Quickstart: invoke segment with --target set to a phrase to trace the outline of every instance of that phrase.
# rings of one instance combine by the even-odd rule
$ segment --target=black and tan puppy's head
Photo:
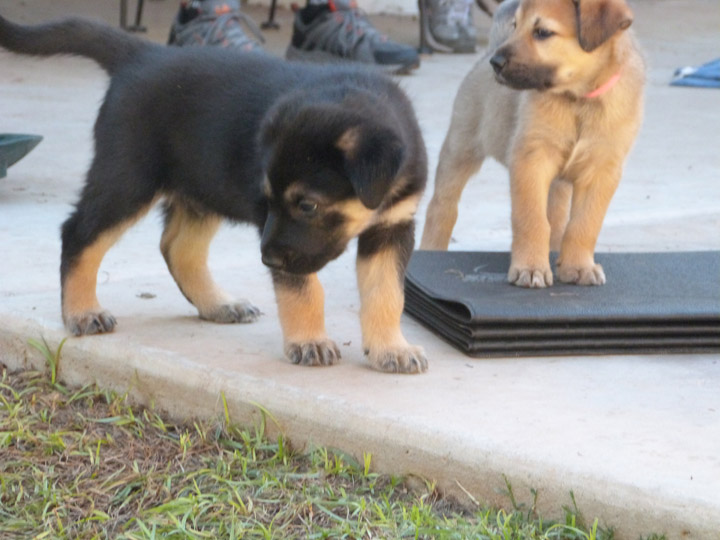
[[[338,105],[310,104],[297,109],[291,106],[279,108],[270,115],[261,132],[261,147],[266,175],[265,192],[268,202],[268,214],[261,241],[262,260],[269,267],[295,274],[305,274],[317,271],[344,251],[349,241],[368,226],[398,182],[398,175],[405,156],[405,148],[398,132],[379,118],[360,113]]]
[[[574,89],[589,80],[599,75],[598,71],[607,64],[613,39],[631,25],[633,16],[625,0],[521,0],[515,14],[512,32],[506,41],[500,45],[490,59],[498,81],[518,90],[530,89],[547,90],[559,93]]]

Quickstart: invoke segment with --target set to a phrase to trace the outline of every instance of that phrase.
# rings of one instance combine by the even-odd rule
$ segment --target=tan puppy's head
[[[521,0],[516,12],[512,32],[506,41],[499,46],[490,60],[498,82],[520,90],[530,89],[545,90],[560,93],[577,88],[599,76],[601,70],[609,63],[612,41],[632,24],[632,13],[624,0]]]

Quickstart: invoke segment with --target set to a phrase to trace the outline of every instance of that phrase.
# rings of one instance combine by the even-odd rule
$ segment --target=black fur
[[[358,256],[367,258],[385,249],[396,246],[401,247],[400,251],[402,255],[400,262],[405,266],[408,262],[414,246],[414,234],[415,226],[414,221],[411,220],[387,226],[381,225],[377,225],[366,230],[359,236],[358,243]]]
[[[358,257],[367,258],[385,249],[394,249],[397,256],[397,274],[402,283],[404,279],[405,270],[411,257],[414,245],[414,237],[415,225],[414,221],[410,220],[389,226],[378,225],[370,228],[362,233],[358,239]]]
[[[122,30],[99,24],[84,19],[72,18],[34,26],[23,26],[12,23],[0,16],[0,45],[6,49],[15,53],[43,56],[62,54],[85,56],[93,59],[111,75],[120,67],[124,66],[134,58],[141,49],[145,49],[148,45]]]
[[[303,201],[289,201],[283,196],[287,187],[296,183],[321,196],[322,206],[358,198],[367,208],[381,213],[407,197],[417,196],[426,182],[426,154],[410,101],[392,80],[376,72],[357,66],[320,66],[288,63],[261,53],[245,53],[210,47],[175,48],[150,43],[101,24],[75,18],[33,27],[15,25],[0,17],[0,46],[17,53],[44,56],[63,54],[86,56],[98,62],[112,77],[95,125],[95,154],[78,204],[62,228],[62,281],[71,272],[81,253],[103,233],[130,220],[160,196],[170,196],[170,205],[181,204],[199,216],[215,214],[232,221],[253,223],[262,233],[263,260],[274,267],[273,276],[290,284],[303,282],[280,276],[313,273],[343,252],[349,240],[342,233],[345,215],[320,209],[315,215],[302,212]],[[396,244],[403,255],[412,245],[412,232],[383,239]],[[338,138],[354,129],[356,145],[349,151],[338,146]],[[262,184],[267,176],[273,193],[268,198]],[[373,245],[369,235],[360,245]]]

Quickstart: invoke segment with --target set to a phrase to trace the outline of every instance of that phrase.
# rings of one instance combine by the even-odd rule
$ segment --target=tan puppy
[[[594,262],[594,249],[606,211],[620,180],[623,163],[636,136],[642,118],[644,63],[629,28],[633,15],[624,0],[512,0],[502,4],[495,17],[491,34],[490,53],[473,68],[461,85],[455,101],[451,124],[440,154],[434,190],[422,238],[421,249],[447,249],[457,214],[457,205],[464,186],[488,155],[509,167],[512,205],[512,258],[507,280],[522,287],[546,287],[554,283],[549,261],[549,250],[559,250],[557,277],[563,282],[600,286],[606,279],[601,266]]]

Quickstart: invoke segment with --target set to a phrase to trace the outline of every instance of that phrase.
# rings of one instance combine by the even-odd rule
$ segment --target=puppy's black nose
[[[285,265],[285,259],[280,255],[276,253],[262,252],[262,262],[267,266],[274,269],[282,269]]]
[[[490,62],[495,72],[498,74],[502,71],[507,64],[507,58],[504,54],[496,52],[490,59]]]

